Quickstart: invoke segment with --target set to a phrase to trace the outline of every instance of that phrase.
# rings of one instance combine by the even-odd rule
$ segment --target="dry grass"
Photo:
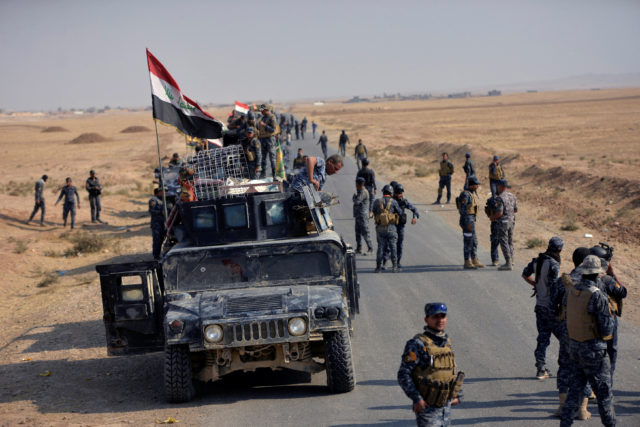
[[[105,249],[113,246],[114,240],[113,238],[100,234],[81,232],[83,233],[65,235],[66,239],[73,243],[73,246],[64,252],[64,256],[77,256],[83,254],[99,252]]]
[[[540,238],[536,237],[534,238],[530,238],[526,240],[525,244],[526,248],[531,249],[535,248],[544,247],[546,246],[547,242]]]

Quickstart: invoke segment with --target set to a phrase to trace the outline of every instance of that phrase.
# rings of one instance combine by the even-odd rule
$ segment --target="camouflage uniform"
[[[100,223],[100,213],[101,209],[100,196],[102,187],[97,176],[87,178],[85,186],[86,190],[89,194],[89,198],[91,213],[91,218],[92,222],[99,221]]]
[[[605,274],[598,282],[598,286],[609,296],[620,301],[627,297],[627,289],[622,285],[616,281],[614,277]],[[607,341],[607,352],[610,360],[612,383],[615,369],[617,356],[618,332],[618,314],[617,312],[613,314],[614,327],[613,325],[612,339]]]
[[[345,157],[346,155],[346,145],[349,141],[349,138],[345,132],[343,131],[340,136],[339,139],[339,151],[341,156]]]
[[[459,208],[460,219],[459,223],[462,229],[463,235],[463,252],[465,260],[477,259],[477,246],[478,244],[475,226],[478,204],[478,199],[476,191],[467,190],[462,192],[459,197],[460,201],[460,210]],[[471,208],[475,201],[475,213],[468,212]],[[471,229],[468,229],[469,225]]]
[[[552,306],[552,288],[557,285],[559,275],[560,263],[546,252],[540,254],[529,263],[523,270],[522,275],[525,277],[531,277],[535,272],[535,277],[536,285],[535,289],[536,303],[535,309],[536,319],[536,325],[538,333],[537,338],[537,344],[534,354],[536,362],[536,366],[540,369],[546,368],[546,350],[550,343],[550,338],[552,333],[559,341],[561,336],[560,329],[561,326],[556,317],[556,313]]]
[[[302,191],[302,187],[311,184],[309,180],[308,174],[306,166],[304,166],[293,179],[290,185],[291,191]],[[322,189],[326,181],[327,176],[326,173],[326,163],[322,158],[316,157],[316,164],[314,167],[313,176],[319,183],[320,190]]]
[[[33,219],[39,209],[41,211],[41,215],[40,224],[44,225],[45,207],[44,190],[45,182],[42,178],[35,182],[35,201],[33,210],[29,218],[28,223]]]
[[[320,144],[323,154],[325,160],[326,160],[328,156],[327,151],[328,138],[327,137],[325,134],[322,134],[319,138],[318,144]]]
[[[250,178],[254,179],[259,177],[262,169],[262,149],[260,141],[256,137],[249,139],[246,135],[240,140],[240,144],[241,144],[245,153]]]
[[[258,125],[258,135],[261,145],[262,152],[261,167],[261,176],[262,178],[266,177],[267,167],[267,159],[269,159],[273,178],[276,179],[276,143],[274,135],[275,135],[277,124],[275,116],[271,113],[264,114]]]
[[[361,142],[359,142],[356,146],[354,150],[354,155],[356,159],[357,164],[357,168],[359,171],[362,167],[362,160],[368,157],[368,152],[366,146]]]
[[[448,160],[444,160],[440,163],[439,176],[440,174],[438,192],[438,197],[436,203],[440,203],[444,186],[447,190],[447,203],[449,203],[451,198],[451,176],[454,172],[454,166],[452,162]]]
[[[408,397],[412,400],[414,405],[423,399],[412,378],[412,374],[414,369],[419,366],[425,368],[430,365],[431,361],[430,355],[425,350],[425,344],[418,338],[415,337],[406,343],[397,377],[398,383]],[[449,426],[450,419],[451,402],[448,400],[444,407],[428,407],[420,413],[416,415],[417,426]],[[424,334],[431,338],[438,347],[443,347],[450,342],[448,335],[444,332],[437,332],[425,326],[424,330]],[[457,397],[462,401],[462,391]]]
[[[396,224],[389,224],[385,226],[376,225],[377,243],[376,268],[380,268],[382,264],[385,248],[388,244],[391,252],[390,255],[394,269],[397,265],[397,241],[398,237]],[[383,199],[385,204],[391,212],[400,215],[400,208],[395,200],[389,196],[384,197],[376,200],[373,204],[373,213],[375,217],[382,212],[382,207]]]
[[[492,195],[497,195],[497,186],[500,180],[505,178],[504,170],[500,164],[496,164],[492,162],[489,166],[490,187]]]
[[[63,210],[62,217],[63,215],[64,226],[66,226],[68,216],[71,214],[71,228],[74,228],[75,224],[76,212],[76,198],[79,205],[80,203],[79,195],[75,186],[69,186],[64,185],[62,188],[59,196],[56,203],[64,198],[63,206]]]
[[[463,164],[463,169],[465,173],[466,178],[465,181],[465,188],[463,189],[468,189],[467,183],[469,178],[473,176],[474,178],[476,174],[474,165],[470,158],[467,158],[464,165]]]
[[[498,249],[500,245],[499,234],[499,230],[498,221],[491,221],[490,226],[490,247],[491,259],[493,263],[497,263],[499,260],[499,254]],[[487,200],[486,205],[493,213],[503,210],[502,200],[499,196],[493,196]]]
[[[154,195],[149,201],[148,205],[149,205],[148,209],[151,219],[150,227],[151,226],[153,242],[152,247],[152,251],[154,259],[159,259],[161,254],[162,244],[166,234],[163,201]]]
[[[506,264],[508,264],[513,261],[514,250],[513,247],[513,235],[515,224],[515,213],[517,210],[517,201],[515,196],[506,190],[498,195],[502,202],[502,216],[495,221],[497,224],[498,239]]]
[[[376,182],[375,173],[372,169],[367,167],[364,167],[358,171],[356,176],[361,177],[365,179],[365,187],[370,195],[369,204],[369,210],[371,213],[373,205],[375,194],[375,190],[377,190]]]
[[[360,253],[362,248],[361,243],[361,239],[364,239],[370,252],[372,249],[372,244],[368,227],[369,213],[369,194],[367,190],[363,188],[362,190],[358,190],[352,197],[353,203],[353,215],[355,219],[355,227],[356,243],[357,247],[356,252]]]
[[[570,426],[573,422],[573,416],[583,396],[585,386],[590,383],[597,397],[598,408],[602,423],[606,426],[615,426],[616,418],[612,403],[613,396],[612,391],[610,364],[607,355],[607,345],[605,341],[599,338],[592,339],[582,342],[572,339],[570,334],[569,345],[569,351],[572,362],[576,365],[575,375],[571,377],[568,396],[562,411],[561,426]],[[572,288],[578,291],[585,291],[593,287],[597,290],[591,294],[587,307],[587,312],[595,318],[598,330],[601,336],[609,335],[613,332],[614,318],[609,311],[609,304],[606,296],[597,286],[595,282],[584,278]],[[566,293],[563,301],[567,304],[568,297]]]
[[[397,242],[397,262],[399,267],[403,252],[403,245],[405,228],[407,220],[407,216],[404,209],[409,209],[413,214],[413,218],[419,219],[419,213],[415,206],[410,203],[405,197],[399,199],[395,199],[398,204],[401,212],[399,222],[397,226],[397,233],[398,237]],[[383,260],[384,264],[388,258],[389,259],[390,252],[390,248],[386,248]]]

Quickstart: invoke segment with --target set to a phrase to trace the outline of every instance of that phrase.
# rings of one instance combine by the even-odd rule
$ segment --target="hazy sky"
[[[640,72],[640,0],[581,0],[373,1],[330,1],[226,0],[222,1],[0,0],[0,108],[16,110],[150,105],[150,89],[145,53],[146,46],[165,65],[187,95],[201,102],[222,103],[266,99],[281,100],[405,92],[423,92],[551,79],[590,73],[617,73]]]

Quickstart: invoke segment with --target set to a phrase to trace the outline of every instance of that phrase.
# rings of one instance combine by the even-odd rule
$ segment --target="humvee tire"
[[[193,380],[189,347],[184,345],[165,346],[164,384],[166,397],[169,402],[175,403],[188,402],[195,396],[195,389]]]
[[[326,349],[326,367],[327,385],[331,393],[345,393],[353,390],[355,385],[355,376],[351,348],[350,337],[348,329],[325,333],[324,337]]]

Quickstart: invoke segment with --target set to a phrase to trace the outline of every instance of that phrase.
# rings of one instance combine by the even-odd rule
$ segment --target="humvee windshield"
[[[335,246],[322,244],[324,250],[298,251],[291,249],[254,251],[253,248],[220,252],[213,249],[176,254],[168,258],[163,265],[167,290],[192,291],[212,289],[227,289],[250,286],[273,285],[294,280],[298,283],[308,281],[330,279],[341,274],[342,264],[339,252]]]

